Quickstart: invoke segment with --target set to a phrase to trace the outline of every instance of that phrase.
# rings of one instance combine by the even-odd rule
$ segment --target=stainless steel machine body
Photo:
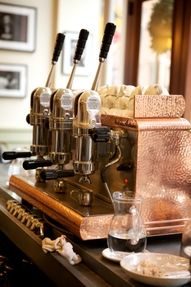
[[[73,107],[74,99],[75,95],[73,91],[69,89],[60,89],[55,91],[52,96],[51,107],[51,116],[49,122],[49,128],[51,132],[51,145],[49,155],[52,160],[55,164],[62,165],[68,164],[72,158],[72,131],[73,111]]]
[[[30,119],[30,123],[33,127],[32,143],[31,147],[31,151],[33,155],[37,155],[41,157],[48,155],[50,144],[50,135],[49,128],[50,104],[50,98],[52,93],[52,89],[48,87],[39,87],[32,93],[31,98],[31,106]]]

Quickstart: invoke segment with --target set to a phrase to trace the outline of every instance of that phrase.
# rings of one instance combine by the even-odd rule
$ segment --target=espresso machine
[[[51,113],[49,123],[49,127],[52,137],[51,146],[49,156],[57,167],[54,169],[43,170],[41,173],[41,177],[45,180],[54,180],[54,190],[57,192],[64,192],[66,188],[66,182],[63,178],[81,174],[79,182],[89,182],[90,178],[87,176],[95,171],[95,154],[97,150],[97,146],[96,143],[101,142],[101,143],[109,141],[108,127],[102,127],[99,119],[100,115],[101,102],[100,97],[96,91],[96,88],[102,65],[106,59],[116,26],[110,22],[106,25],[99,57],[99,64],[97,73],[91,90],[79,92],[71,89],[74,74],[74,70],[76,66],[76,55],[74,58],[74,67],[70,76],[66,89],[58,89],[51,95],[50,105]],[[76,184],[82,193],[91,201],[92,193],[84,192],[84,187]],[[88,38],[85,34],[85,30],[83,30],[83,39]],[[90,205],[87,198],[86,205]],[[85,110],[87,106],[89,110]],[[82,110],[81,105],[83,105]]]
[[[51,110],[50,102],[51,104],[51,95],[53,99],[53,97],[59,93],[60,98],[65,93],[64,99],[66,103],[67,97],[67,93],[71,87],[74,74],[77,65],[80,61],[87,39],[89,33],[86,29],[82,29],[79,34],[79,38],[77,42],[76,49],[73,61],[74,65],[68,82],[67,89],[58,89],[52,88],[52,79],[57,61],[63,46],[65,35],[60,33],[57,36],[55,47],[52,60],[52,66],[47,79],[45,87],[39,87],[34,90],[31,95],[31,109],[30,113],[26,118],[28,123],[33,126],[33,134],[32,139],[31,152],[5,152],[3,155],[4,159],[9,159],[23,158],[27,157],[36,156],[37,158],[28,160],[24,160],[23,165],[24,170],[29,170],[36,169],[35,177],[36,175],[36,181],[39,182],[46,180],[44,174],[45,174],[44,170],[47,170],[46,178],[50,178],[54,172],[54,176],[63,175],[63,171],[60,175],[60,172],[56,174],[56,170],[49,170],[46,168],[56,164],[60,164],[61,159],[61,155],[59,155],[59,161],[56,161],[52,154],[52,144],[54,147],[56,135],[55,134],[55,127],[50,128],[52,121]],[[59,114],[54,117],[61,120],[58,121],[64,121],[60,118],[63,116]],[[64,176],[70,176],[74,174],[66,171]],[[64,145],[65,149],[67,146],[67,141]],[[64,160],[65,164],[68,159],[67,159]],[[67,120],[67,114],[66,116],[65,123]],[[59,140],[57,140],[57,144],[59,144]],[[73,95],[72,91],[69,93]],[[66,122],[64,126],[66,129]],[[61,99],[62,104],[63,106],[63,102]],[[62,158],[67,156],[62,156]]]
[[[110,224],[113,215],[112,196],[113,191],[124,190],[130,192],[131,196],[142,199],[142,215],[146,228],[148,236],[157,236],[181,233],[185,223],[191,216],[190,180],[191,168],[191,147],[190,143],[191,137],[191,124],[183,116],[185,108],[185,101],[183,95],[170,95],[164,91],[155,93],[154,89],[142,91],[139,86],[134,88],[129,96],[121,87],[112,90],[108,88],[103,96],[102,90],[99,86],[99,77],[102,65],[107,56],[116,26],[110,23],[106,27],[101,48],[97,72],[91,89],[78,92],[71,93],[71,89],[64,89],[64,102],[60,101],[62,92],[58,90],[52,93],[50,100],[50,111],[49,126],[54,135],[48,157],[54,165],[55,169],[45,169],[40,173],[45,182],[37,183],[34,179],[21,176],[12,176],[9,181],[10,189],[14,191],[45,214],[83,240],[101,239],[107,237]],[[63,172],[68,172],[68,177],[63,177]]]
[[[99,56],[99,63],[93,84],[91,89],[86,91],[72,91],[71,87],[73,72],[65,89],[58,89],[53,92],[50,98],[49,130],[52,136],[51,144],[47,159],[51,161],[53,168],[42,168],[39,173],[43,182],[34,179],[21,176],[11,176],[9,183],[11,190],[13,190],[24,199],[41,210],[53,219],[70,229],[82,239],[91,239],[104,237],[99,235],[94,226],[89,223],[93,220],[105,220],[105,203],[102,199],[95,197],[92,189],[92,185],[90,176],[97,170],[99,158],[106,158],[112,154],[109,147],[113,145],[113,132],[106,126],[101,125],[100,117],[101,101],[97,88],[100,74],[103,64],[106,60],[116,27],[113,23],[106,23]],[[109,203],[107,207],[108,218],[112,216],[112,208]],[[101,212],[101,217],[95,217],[94,204],[99,213]],[[80,221],[88,221],[84,226],[80,224],[82,228],[78,229]],[[27,169],[30,161],[26,161],[23,166]],[[91,233],[87,232],[87,224],[91,229]],[[96,226],[101,230],[101,225],[96,223]]]

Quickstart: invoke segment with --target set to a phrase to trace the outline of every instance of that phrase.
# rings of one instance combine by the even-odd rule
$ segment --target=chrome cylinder
[[[50,112],[50,97],[52,93],[51,89],[47,87],[38,87],[33,93],[31,97],[31,104],[30,119],[30,123],[33,127],[33,135],[32,139],[31,152],[36,155],[43,156],[48,154],[48,152],[50,144],[50,136],[48,124]]]
[[[87,133],[87,130],[79,129],[78,132],[78,136],[76,136],[76,140],[75,145],[76,146],[74,158],[74,162],[73,164],[75,173],[77,174],[84,175],[89,175],[95,172],[96,168],[96,151],[95,144],[91,138]]]
[[[72,131],[73,109],[74,93],[69,89],[59,89],[52,95],[51,102],[51,114],[49,122],[49,126],[51,133],[51,146],[49,154],[54,163],[59,165],[63,165],[69,163],[72,158],[72,150],[73,144]]]

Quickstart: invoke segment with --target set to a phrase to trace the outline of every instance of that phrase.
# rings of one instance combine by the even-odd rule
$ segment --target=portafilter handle
[[[5,152],[3,152],[2,157],[5,160],[13,160],[19,158],[24,158],[31,157],[32,155],[32,153],[30,152],[25,152],[27,151],[23,152],[7,151]]]
[[[25,160],[23,163],[23,168],[26,170],[30,170],[42,167],[47,167],[52,165],[53,164],[52,161],[43,159],[39,159],[35,160]]]
[[[50,170],[43,170],[40,172],[40,176],[42,180],[53,180],[61,178],[69,177],[73,177],[75,175],[73,170],[52,170],[48,169]]]

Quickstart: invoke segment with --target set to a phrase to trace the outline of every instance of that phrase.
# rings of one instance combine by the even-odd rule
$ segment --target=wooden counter
[[[42,251],[41,244],[41,239],[31,231],[23,224],[6,210],[6,203],[8,199],[11,199],[14,194],[9,192],[5,185],[5,181],[0,180],[1,187],[0,190],[0,229],[34,264],[57,286],[71,286],[104,287],[110,286],[119,287],[139,287],[144,285],[131,280],[118,263],[111,262],[102,256],[102,250],[108,246],[105,239],[100,240],[82,241],[66,231],[59,228],[53,228],[53,225],[49,226],[51,231],[51,240],[62,234],[66,234],[68,238],[74,246],[74,251],[82,256],[82,261],[80,264],[73,266],[69,264],[67,260],[56,253],[50,253],[46,254]],[[179,254],[181,235],[173,235],[168,236],[148,238],[147,250],[157,252],[161,252],[175,254]],[[189,284],[184,286],[190,286]]]

